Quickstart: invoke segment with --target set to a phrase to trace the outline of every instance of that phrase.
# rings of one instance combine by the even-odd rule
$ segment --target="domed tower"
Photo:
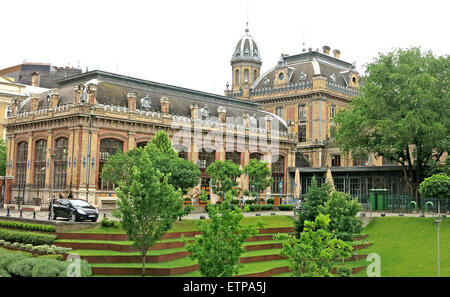
[[[232,92],[237,92],[242,91],[241,95],[235,96],[241,98],[248,99],[250,95],[250,89],[253,83],[260,75],[260,68],[262,63],[258,46],[252,37],[249,33],[248,24],[246,26],[245,34],[241,37],[236,46],[231,59],[232,73]]]

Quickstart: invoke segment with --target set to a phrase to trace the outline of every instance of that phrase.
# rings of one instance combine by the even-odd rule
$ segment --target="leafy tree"
[[[302,210],[299,214],[298,219],[294,222],[296,230],[297,236],[298,238],[303,230],[305,225],[305,221],[314,221],[320,212],[320,206],[324,206],[328,200],[331,192],[331,185],[327,182],[323,183],[319,188],[317,181],[313,176],[310,188],[305,196],[305,200],[302,204]]]
[[[5,176],[6,172],[6,166],[7,150],[7,146],[4,140],[0,140],[0,176]]]
[[[420,190],[421,195],[428,197],[434,197],[438,199],[438,213],[440,213],[440,208],[441,200],[450,199],[450,177],[446,175],[440,174],[435,174],[430,177],[426,178],[420,185],[419,192]]]
[[[180,188],[185,195],[190,189],[198,184],[200,179],[200,171],[194,163],[178,157],[176,152],[172,148],[168,134],[164,131],[159,131],[152,140],[148,143],[146,147],[130,150],[126,153],[118,152],[109,158],[108,162],[104,165],[101,174],[102,178],[116,184],[120,181],[127,182],[127,178],[130,174],[134,164],[139,161],[145,150],[149,156],[154,168],[158,170],[169,178],[169,184],[173,185],[176,189]]]
[[[430,175],[437,174],[443,174],[449,176],[450,176],[450,154],[449,157],[448,155],[443,163],[439,162],[435,162],[431,164],[430,169]]]
[[[357,198],[353,199],[349,194],[335,191],[333,191],[330,196],[329,200],[323,205],[319,205],[319,211],[323,214],[329,215],[330,221],[327,229],[339,239],[344,241],[351,242],[353,238],[361,233],[362,227],[362,222],[357,216],[358,210],[360,212],[361,206],[358,202]]]
[[[239,167],[239,165],[230,160],[221,161],[217,160],[208,166],[206,173],[210,176],[212,184],[213,192],[219,196],[223,197],[226,192],[230,191],[235,197],[237,194],[237,188],[236,190],[237,183],[236,179],[242,175],[242,171]]]
[[[273,182],[271,169],[267,166],[268,163],[261,161],[257,159],[250,159],[250,162],[244,168],[244,172],[249,178],[249,188],[253,196],[257,196],[258,202],[259,204],[259,194],[268,188]]]
[[[285,233],[276,234],[274,239],[283,241],[281,251],[281,255],[288,257],[289,266],[293,276],[309,277],[322,276],[331,276],[331,271],[337,267],[339,262],[345,257],[349,257],[352,249],[351,245],[343,241],[338,239],[326,229],[331,221],[328,215],[319,214],[314,221],[304,221],[304,229],[299,238]]]
[[[183,203],[181,189],[176,190],[168,181],[168,177],[155,168],[148,153],[145,149],[139,159],[135,160],[126,182],[119,181],[115,190],[118,196],[117,204],[119,208],[118,216],[121,222],[122,227],[130,239],[135,247],[139,249],[142,260],[142,275],[145,276],[145,258],[149,248],[161,239],[162,235],[170,229],[172,224],[183,211]]]
[[[425,177],[427,166],[431,160],[437,161],[450,148],[450,119],[449,115],[450,103],[449,81],[450,75],[450,64],[448,56],[435,57],[431,52],[422,53],[419,48],[398,49],[386,54],[380,54],[378,58],[367,66],[365,81],[360,90],[360,95],[352,99],[349,109],[338,112],[335,118],[336,128],[335,141],[340,148],[347,152],[357,153],[374,154],[395,162],[402,166],[406,180],[416,201],[418,197],[418,187]]]
[[[186,244],[186,248],[191,254],[191,259],[197,259],[200,266],[201,275],[205,277],[230,277],[237,274],[240,266],[239,261],[241,254],[245,251],[242,245],[249,237],[257,233],[257,225],[242,225],[241,222],[243,216],[240,209],[236,206],[231,204],[232,195],[230,190],[225,195],[224,201],[220,204],[210,204],[208,213],[210,220],[196,222],[198,229],[202,234],[194,239],[192,243],[187,242],[184,238]]]

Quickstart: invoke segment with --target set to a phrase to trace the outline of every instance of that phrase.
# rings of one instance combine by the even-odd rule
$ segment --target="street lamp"
[[[55,170],[54,166],[54,162],[56,155],[56,148],[50,148],[48,149],[51,159],[51,170],[52,174],[51,187],[51,194],[50,209],[50,213],[49,211],[50,216],[49,220],[53,220],[53,209],[54,191],[54,174]]]
[[[436,221],[437,227],[437,272],[439,278],[440,276],[440,245],[439,234],[441,219],[440,215],[439,213],[439,217]]]

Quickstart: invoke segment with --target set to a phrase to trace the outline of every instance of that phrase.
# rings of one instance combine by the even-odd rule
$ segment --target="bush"
[[[264,205],[259,205],[261,206],[261,210],[262,210],[266,211],[271,210],[273,209],[273,205],[271,204],[268,204]]]
[[[56,232],[56,228],[53,226],[46,225],[32,224],[19,222],[11,221],[0,221],[0,228],[1,226],[5,227],[21,229],[48,232]]]
[[[232,201],[231,199],[231,204],[238,205],[239,203],[239,199],[233,199]]]
[[[272,204],[273,205],[275,201],[276,200],[272,198],[268,198],[270,199],[267,199],[267,204]]]
[[[14,231],[10,230],[0,229],[0,239],[7,241],[36,245],[43,244],[49,244],[56,240],[56,235],[43,234],[39,233],[30,232]]]
[[[9,269],[10,273],[16,276],[27,277],[31,277],[32,275],[32,268],[42,260],[39,258],[26,258],[18,261],[16,261],[12,264],[11,264]]]
[[[249,200],[245,200],[245,204],[252,205],[250,204],[255,204],[256,202],[256,200],[254,199],[247,199]]]
[[[11,246],[11,242],[6,242],[5,241],[4,246],[8,247]]]
[[[352,273],[352,269],[348,267],[345,266],[341,266],[337,268],[337,276],[342,277],[351,277]]]
[[[0,240],[0,245],[4,245],[5,244],[5,240]]]
[[[260,205],[253,204],[249,205],[250,207],[250,211],[257,211],[261,210],[262,206],[263,205]]]
[[[189,198],[184,198],[184,201],[187,202],[191,202],[193,201]]]
[[[101,222],[100,221],[102,227],[121,228],[120,227],[120,222],[116,220],[110,220],[106,217],[102,219]]]
[[[288,211],[293,210],[294,206],[295,205],[287,204],[285,205],[279,205],[278,208],[280,211]]]
[[[1,251],[0,254],[0,270],[5,271],[9,274],[11,274],[11,272],[10,267],[15,263],[22,260],[27,259],[31,257],[30,255],[25,253],[19,252]]]
[[[250,210],[250,206],[249,205],[245,205],[243,209],[244,212],[249,212]]]

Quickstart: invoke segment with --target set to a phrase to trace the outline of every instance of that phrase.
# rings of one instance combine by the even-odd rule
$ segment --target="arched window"
[[[202,170],[206,170],[210,164],[214,162],[215,160],[215,151],[209,152],[202,150],[199,154],[198,160],[199,160],[198,164],[200,169]]]
[[[259,153],[250,153],[250,159],[256,159],[262,161],[263,159],[263,154]]]
[[[149,143],[145,141],[143,142],[138,142],[137,144],[137,148],[143,148]]]
[[[235,164],[240,165],[241,161],[241,153],[239,152],[226,152],[225,160],[232,160]]]
[[[273,185],[272,183],[271,192],[274,194],[284,193],[284,163],[285,159],[283,156],[279,155],[277,156],[273,156],[272,171]],[[282,182],[283,183],[280,189],[280,182]]]
[[[102,139],[100,143],[100,148],[99,169],[98,184],[98,188],[102,190],[113,190],[115,185],[105,180],[101,179],[100,175],[102,171],[102,169],[104,165],[108,160],[110,156],[114,155],[118,150],[123,150],[123,143],[122,141],[110,138],[111,139]]]
[[[249,71],[250,70],[246,69],[244,71],[244,83],[248,83],[249,81]]]
[[[235,71],[235,84],[239,84],[239,71],[237,68]]]
[[[58,138],[55,143],[56,154],[54,162],[55,170],[55,177],[54,175],[55,183],[55,188],[60,189],[65,188],[66,184],[67,165],[68,147],[68,138]]]
[[[45,140],[37,140],[35,144],[34,168],[34,185],[40,187],[44,187],[45,185],[45,179],[46,171],[45,173],[46,165],[46,161],[47,141]]]
[[[26,142],[19,142],[17,146],[16,168],[16,180],[15,182],[20,185],[24,185],[26,181],[27,160],[28,154],[28,143]]]

